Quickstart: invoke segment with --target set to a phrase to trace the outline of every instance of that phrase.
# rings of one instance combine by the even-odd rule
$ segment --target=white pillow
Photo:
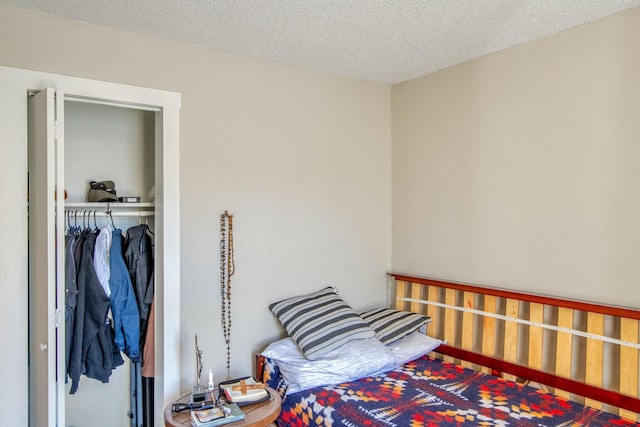
[[[436,349],[442,342],[441,340],[433,338],[420,332],[416,331],[386,346],[391,350],[395,358],[396,364],[400,365],[416,359]]]
[[[319,386],[335,384],[356,380],[368,376],[376,375],[397,367],[397,356],[388,348],[375,338],[370,338],[351,341],[314,360],[307,359],[296,344],[291,338],[284,338],[270,344],[262,354],[271,359],[277,364],[284,379],[288,385],[287,394],[289,394]]]

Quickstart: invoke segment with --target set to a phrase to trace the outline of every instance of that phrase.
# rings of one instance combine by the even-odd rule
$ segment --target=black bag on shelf
[[[119,200],[116,193],[114,181],[90,181],[90,187],[86,197],[86,202],[116,202]]]

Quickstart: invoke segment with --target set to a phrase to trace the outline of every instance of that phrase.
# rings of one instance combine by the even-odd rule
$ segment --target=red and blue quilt
[[[278,426],[325,426],[370,427],[470,426],[640,426],[633,422],[558,397],[543,390],[484,374],[430,357],[425,356],[386,373],[352,382],[316,388],[284,396]],[[265,381],[284,395],[285,388],[276,365],[267,359]]]

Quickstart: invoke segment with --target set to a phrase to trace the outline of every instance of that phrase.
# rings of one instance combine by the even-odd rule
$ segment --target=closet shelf
[[[112,211],[136,209],[143,210],[150,210],[155,208],[155,204],[150,202],[134,203],[128,203],[116,202],[112,203],[100,202],[65,202],[65,210],[84,209],[93,209],[104,210],[111,209]]]

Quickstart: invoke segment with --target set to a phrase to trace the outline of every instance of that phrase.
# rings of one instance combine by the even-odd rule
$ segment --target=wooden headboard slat
[[[427,306],[427,315],[432,319],[428,327],[428,333],[435,335],[439,327],[439,320],[437,314],[437,307],[433,306]],[[438,289],[434,287],[430,287],[428,290],[428,299],[433,300],[438,299]]]
[[[475,323],[473,320],[473,314],[470,312],[462,312],[461,341],[461,348],[471,351],[473,348],[473,340],[475,332]],[[475,300],[475,294],[467,291],[463,293],[463,304],[472,308]],[[462,365],[466,367],[471,367],[471,362],[463,361]]]
[[[528,356],[528,366],[534,369],[540,370],[543,368],[542,364],[544,344],[543,333],[542,327],[530,325],[529,327]],[[529,320],[536,324],[544,324],[544,306],[539,303],[530,303],[529,313]]]
[[[482,353],[494,354],[496,351],[496,334],[497,330],[496,319],[492,317],[484,317],[482,324]],[[490,295],[484,297],[484,303],[483,310],[489,313],[497,314],[497,302],[496,297]],[[453,291],[452,289],[447,291]]]
[[[517,350],[519,333],[518,324],[512,321],[506,321],[504,331],[505,329],[504,346],[504,360],[514,363],[517,363]],[[511,298],[506,300],[505,307],[505,314],[509,317],[514,318],[518,318],[519,308],[519,302],[516,300]],[[508,378],[510,379],[516,379],[515,378]]]
[[[421,289],[422,287],[418,284],[413,284],[411,290],[411,298],[414,299],[420,299],[421,297]],[[420,312],[422,308],[420,304],[418,303],[411,303],[411,311],[416,312]]]
[[[595,339],[587,339],[586,362],[586,382],[595,386],[601,387],[603,383],[603,342]],[[588,313],[587,328],[587,332],[597,335],[602,335],[604,332],[604,315],[597,313]],[[587,400],[585,403],[590,406],[600,409],[601,405],[597,402],[592,402]]]
[[[571,376],[571,362],[573,359],[573,338],[571,334],[567,332],[558,332],[556,342],[556,374],[569,379]],[[574,310],[568,308],[560,307],[558,311],[558,326],[567,329],[572,329],[573,327]],[[555,393],[564,398],[569,398],[569,392],[563,390],[559,390]]]
[[[444,320],[444,336],[453,337],[452,339],[456,339],[457,335],[456,320],[456,312],[452,309],[445,309]],[[445,292],[445,303],[450,306],[455,305],[455,291],[451,289],[447,289]],[[445,360],[451,361],[453,360],[446,357],[445,356]]]
[[[640,353],[631,348],[623,347],[620,351],[620,392],[630,395],[640,395],[639,380],[639,363]],[[625,318],[621,320],[621,339],[626,341],[638,343],[639,338],[640,321]],[[620,415],[626,418],[632,418],[633,414],[625,410],[621,410]]]

